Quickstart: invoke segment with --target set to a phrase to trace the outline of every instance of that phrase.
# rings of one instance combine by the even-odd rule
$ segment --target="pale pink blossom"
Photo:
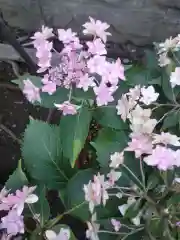
[[[174,166],[179,167],[180,167],[180,150],[179,149],[175,151],[174,154]]]
[[[38,58],[38,63],[37,63],[40,68],[38,71],[39,72],[43,72],[47,70],[51,65],[52,51],[51,53],[53,45],[52,42],[44,41],[41,45],[37,47],[36,57]]]
[[[94,77],[91,77],[87,74],[83,75],[82,77],[80,77],[78,85],[77,83],[77,88],[82,88],[85,92],[88,91],[89,87],[95,87]]]
[[[57,233],[51,230],[47,230],[45,233],[47,239],[50,240],[69,240],[71,236],[70,235],[70,231],[69,229],[61,228],[59,233],[57,234],[55,234]]]
[[[105,46],[105,44],[101,41],[102,40],[98,38],[96,39],[95,40],[91,42],[89,41],[86,43],[88,47],[88,52],[94,55],[106,55],[107,53]]]
[[[32,38],[34,40],[40,39],[47,40],[49,38],[53,37],[54,36],[53,31],[53,29],[51,28],[49,28],[43,25],[41,31],[42,32],[36,32]]]
[[[18,234],[19,233],[24,233],[24,227],[23,216],[19,215],[16,210],[14,210],[14,209],[10,211],[5,217],[1,218],[2,223],[0,224],[0,228],[3,229],[5,229],[8,235],[14,236]]]
[[[83,33],[86,35],[92,35],[100,37],[105,43],[107,39],[108,38],[106,37],[111,35],[111,33],[105,31],[111,26],[104,22],[99,21],[101,20],[95,20],[91,17],[89,17],[90,21],[91,22],[87,22],[82,26],[86,29],[83,30]]]
[[[51,95],[56,92],[56,83],[52,82],[53,81],[49,81],[45,83],[41,90],[43,91],[41,92],[45,92],[49,94],[50,95]]]
[[[111,170],[107,175],[108,179],[108,183],[110,187],[114,186],[115,183],[118,179],[119,181],[119,179],[122,175],[122,173],[114,170]]]
[[[67,115],[75,115],[77,112],[77,105],[75,105],[69,102],[70,101],[65,101],[64,103],[60,104],[54,104],[57,109],[61,111],[62,111],[62,112],[64,116]]]
[[[123,95],[122,95],[121,99],[118,100],[118,103],[116,107],[117,111],[117,114],[120,115],[123,121],[127,121],[126,120],[128,117],[130,112],[130,108],[128,100],[126,94],[125,94]]]
[[[113,218],[111,220],[111,224],[112,224],[115,231],[118,232],[120,230],[121,226],[121,225],[120,221],[117,220]]]
[[[23,90],[24,95],[25,95],[28,100],[29,101],[33,103],[36,101],[41,102],[40,93],[40,92],[39,88],[34,85],[28,78],[27,80],[23,80],[24,85]]]
[[[96,217],[96,213],[95,213],[92,215],[91,222],[87,222],[87,225],[88,229],[86,231],[86,237],[91,240],[99,240],[98,234],[99,228],[100,230],[100,225],[96,223],[97,218]]]
[[[77,36],[76,38],[76,36],[77,34],[73,32],[72,31],[70,28],[66,30],[62,29],[58,29],[58,39],[64,43],[64,44],[68,44],[74,41],[76,41]]]
[[[6,207],[7,210],[11,208],[16,209],[17,212],[20,216],[23,211],[25,203],[30,204],[34,203],[38,201],[38,197],[34,194],[33,193],[36,187],[30,187],[24,186],[22,190],[16,190],[16,193],[14,194],[7,194],[9,195],[1,200],[0,209],[3,210],[3,207],[7,206]]]
[[[161,146],[157,146],[155,147],[157,148],[153,149],[152,154],[148,156],[143,159],[146,163],[148,165],[153,166],[157,166],[158,169],[161,170],[165,171],[172,168],[174,164],[174,151],[169,148],[168,148]]]
[[[87,66],[91,74],[92,73],[96,73],[102,76],[105,73],[106,69],[106,64],[107,64],[105,56],[100,56],[96,55],[92,57],[87,61]]]
[[[159,93],[156,93],[153,86],[150,86],[146,88],[144,87],[141,88],[141,92],[142,98],[141,96],[140,101],[144,103],[146,105],[150,105],[151,103],[156,101],[159,95]]]
[[[178,43],[179,40],[178,37],[172,38],[172,35],[170,38],[165,40],[164,42],[160,43],[159,42],[158,49],[159,47],[158,52],[158,54],[161,54],[165,52],[169,52],[171,50],[175,50],[176,52]]]
[[[170,78],[170,82],[173,89],[177,84],[179,87],[180,83],[180,67],[176,67],[174,72],[172,72]]]
[[[86,186],[85,184],[83,189],[85,193],[85,199],[89,204],[90,213],[91,212],[93,212],[95,206],[101,205],[100,204],[102,201],[103,205],[105,205],[107,200],[109,199],[109,197],[107,191],[106,191],[109,185],[109,184],[106,183],[104,179],[104,175],[100,175],[98,172],[98,175],[95,175],[93,181],[89,181],[89,182]]]
[[[169,145],[167,144],[175,146],[180,146],[180,138],[173,134],[171,134],[168,132],[164,133],[166,132],[161,132],[161,134],[154,134],[153,137],[153,144],[158,144],[160,143],[164,145]]]
[[[122,80],[125,80],[124,70],[124,66],[123,66],[121,61],[120,58],[118,58],[115,63],[112,63],[111,68],[111,77],[114,78],[118,78]]]
[[[142,156],[144,154],[151,154],[152,152],[152,142],[151,138],[147,135],[139,134],[133,134],[135,133],[131,134],[131,140],[128,144],[128,147],[124,150],[129,151],[133,151],[135,153],[135,157],[138,158]]]
[[[110,162],[109,167],[114,168],[118,168],[122,163],[123,165],[124,159],[124,152],[119,152],[121,153],[118,152],[116,152],[110,156]]]
[[[98,106],[107,105],[108,105],[109,102],[113,102],[114,101],[114,97],[112,95],[117,88],[116,86],[116,88],[112,87],[108,87],[104,84],[100,84],[100,86],[96,87],[93,88],[96,95],[96,101]]]
[[[130,123],[131,121],[130,127],[132,131],[136,133],[147,134],[151,134],[155,127],[157,123],[157,120],[155,119],[150,119],[150,118],[152,111],[151,109],[144,109],[137,105],[134,110],[131,111],[130,118]]]
[[[171,60],[168,56],[166,52],[161,54],[160,55],[158,60],[159,64],[160,67],[164,67],[170,64],[171,62]]]
[[[139,100],[141,92],[141,88],[140,85],[135,86],[134,88],[130,88],[128,94],[127,92],[127,96],[132,100],[130,101],[135,101]]]

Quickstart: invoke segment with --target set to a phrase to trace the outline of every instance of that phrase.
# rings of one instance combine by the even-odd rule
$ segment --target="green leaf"
[[[178,124],[180,117],[180,116],[179,112],[175,111],[176,112],[172,112],[168,115],[166,115],[168,116],[164,118],[166,119],[164,119],[162,129],[165,130],[169,128],[174,127]]]
[[[40,224],[42,228],[48,220],[50,216],[50,209],[49,204],[46,197],[46,187],[42,185],[41,185],[39,186],[38,186],[35,192],[35,193],[38,197],[39,198],[38,201],[31,206],[33,210],[34,213],[35,211],[35,213],[40,215]]]
[[[67,182],[69,178],[68,173],[70,169],[70,165],[67,160],[62,157],[62,151],[59,126],[52,126],[47,123],[41,121],[35,120],[31,120],[25,131],[24,136],[22,147],[22,153],[26,169],[27,169],[31,177],[40,183],[42,182],[51,188],[58,188],[64,186]]]
[[[129,86],[143,85],[147,86],[148,84],[148,80],[150,79],[150,75],[149,71],[146,71],[148,70],[143,67],[145,66],[139,65],[134,65],[133,67],[128,70],[127,69],[126,75],[127,81],[126,81]]]
[[[125,213],[125,216],[123,217],[131,219],[136,217],[139,213],[140,211],[141,199],[137,199],[139,200],[136,200],[136,202],[132,203],[129,207]]]
[[[90,123],[92,118],[92,113],[87,109],[89,108],[85,105],[81,107],[76,115],[72,115],[64,116],[61,119],[60,123],[60,127],[62,138],[61,137],[63,152],[64,156],[68,158],[70,162],[72,167],[74,167],[74,166],[79,154],[83,147],[85,143],[85,141],[88,135]]]
[[[81,219],[81,220],[86,221],[90,218],[90,215],[88,203],[85,200],[85,194],[83,190],[84,184],[86,184],[91,180],[93,179],[94,171],[90,169],[85,169],[87,170],[83,170],[79,171],[75,176],[74,175],[68,183],[67,188],[66,195],[67,193],[67,206],[69,213],[70,214]]]
[[[94,113],[94,117],[96,120],[96,122],[103,126],[112,128],[120,130],[127,129],[128,129],[128,125],[117,115],[117,111],[115,107],[116,106],[111,106],[106,106],[101,108],[97,108],[95,112]]]
[[[19,160],[17,169],[14,171],[12,175],[11,174],[5,185],[7,189],[11,190],[13,192],[17,190],[17,189],[21,189],[24,185],[28,185],[28,181],[26,176],[22,169],[21,164],[21,160]]]
[[[164,94],[168,100],[169,99],[172,102],[176,101],[175,100],[175,99],[179,93],[180,92],[180,88],[172,88],[170,82],[170,77],[165,71],[163,72],[162,73],[162,78],[161,76],[162,84],[162,89],[164,93]]]
[[[108,128],[103,128],[105,129],[100,130],[98,134],[98,136],[95,141],[90,144],[96,149],[97,155],[97,160],[101,165],[103,167],[107,167],[109,166],[110,156],[112,154],[115,152],[121,152],[126,146],[128,139],[128,138],[125,132],[123,131],[116,131],[112,129]]]

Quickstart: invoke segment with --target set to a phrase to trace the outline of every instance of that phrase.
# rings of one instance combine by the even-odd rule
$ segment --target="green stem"
[[[146,193],[145,185],[144,187],[143,184],[141,182],[131,170],[124,164],[121,165],[133,176],[142,188]]]
[[[47,224],[47,228],[50,229],[60,221],[64,216],[69,214],[75,210],[79,208],[87,202],[85,201],[81,203],[82,204],[77,205],[69,210],[65,212],[64,213],[59,215],[55,218],[48,222],[50,223]]]

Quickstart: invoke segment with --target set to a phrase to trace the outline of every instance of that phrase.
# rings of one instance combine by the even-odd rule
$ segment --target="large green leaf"
[[[43,185],[39,185],[41,186],[38,186],[35,193],[37,194],[38,198],[39,198],[37,202],[32,205],[33,212],[40,215],[39,217],[40,219],[40,223],[41,227],[44,227],[45,224],[48,220],[50,216],[50,209],[48,201],[46,197],[46,187]]]
[[[90,123],[92,118],[92,114],[91,111],[89,111],[88,107],[84,105],[84,106],[81,107],[76,115],[72,115],[64,116],[61,119],[60,124],[61,136],[63,152],[64,156],[68,158],[72,166],[74,167],[74,166],[79,154],[83,147],[85,143],[86,137],[87,139]]]
[[[117,115],[117,111],[115,107],[116,106],[105,106],[101,108],[97,108],[95,112],[94,113],[94,117],[99,124],[103,126],[112,128],[120,130],[127,129],[128,129],[128,127],[126,123]]]
[[[58,126],[52,126],[47,123],[41,121],[35,120],[31,120],[25,131],[24,136],[22,147],[22,153],[26,169],[27,169],[31,177],[35,179],[39,182],[42,182],[51,188],[59,187],[66,184],[69,178],[68,176],[68,172],[70,168],[70,165],[67,160],[62,157],[62,150],[60,136],[60,131]]]
[[[101,165],[103,167],[108,167],[110,159],[110,155],[114,153],[115,152],[119,152],[123,150],[127,145],[128,138],[126,133],[123,131],[117,131],[109,128],[105,128],[101,130],[100,130],[98,134],[98,136],[95,141],[91,143],[94,148],[96,149],[97,155],[97,160]]]
[[[83,170],[79,171],[75,176],[74,175],[68,183],[67,188],[66,195],[67,193],[67,207],[70,214],[74,216],[79,218],[84,221],[89,220],[90,216],[90,214],[88,204],[85,200],[85,194],[83,190],[83,186],[89,182],[89,180],[92,180],[93,178],[94,173],[93,170],[89,169],[85,169],[87,170]]]
[[[13,192],[17,190],[17,189],[21,189],[23,186],[28,185],[28,181],[26,176],[22,169],[21,164],[21,160],[19,160],[17,169],[14,171],[12,175],[11,174],[5,185],[7,189],[11,190]]]
[[[108,128],[105,128],[100,131],[99,132],[97,139],[93,142],[91,143],[96,150],[97,158],[97,160],[103,168],[108,168],[110,160],[110,155],[116,152],[120,152],[124,150],[128,143],[128,135],[129,133],[125,131],[116,131],[112,129]],[[138,178],[141,182],[142,174],[141,176],[140,165],[140,160],[135,158],[134,154],[130,152],[125,152],[124,155],[124,163],[125,167],[121,167],[122,175],[118,182],[118,186],[123,186],[128,185],[132,180],[135,184],[139,185],[139,183]]]

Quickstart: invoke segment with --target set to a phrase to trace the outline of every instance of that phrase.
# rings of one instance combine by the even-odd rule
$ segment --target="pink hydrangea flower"
[[[39,40],[37,39],[43,40],[41,39],[46,40],[47,40],[47,39],[52,37],[54,36],[53,31],[53,29],[51,28],[49,28],[43,25],[41,31],[42,32],[36,32],[32,38],[34,40]]]
[[[98,232],[100,228],[100,224],[97,224],[96,221],[97,220],[96,213],[95,213],[92,215],[91,222],[87,222],[87,225],[88,229],[86,231],[86,237],[91,240],[99,240],[98,233]]]
[[[61,110],[64,116],[65,115],[75,115],[77,112],[77,106],[73,104],[72,104],[68,101],[63,102],[65,103],[59,104],[54,104],[56,108],[57,106],[58,110]]]
[[[84,34],[87,35],[92,35],[100,37],[105,43],[107,39],[108,38],[106,37],[111,35],[111,33],[105,31],[111,26],[104,22],[99,21],[101,20],[95,20],[91,17],[89,17],[90,21],[91,22],[86,22],[83,26],[85,29],[83,31]]]
[[[56,92],[56,83],[50,80],[49,81],[49,76],[46,74],[42,80],[42,82],[44,85],[42,88],[42,92],[46,92],[50,95],[51,95]]]
[[[51,61],[52,55],[51,51],[53,46],[52,42],[45,41],[39,46],[38,46],[36,54],[36,56],[38,59],[38,66],[41,68],[37,71],[39,72],[43,72],[47,70],[51,65]]]
[[[66,30],[62,29],[58,29],[58,39],[64,43],[64,44],[68,44],[77,40],[76,33],[72,32],[72,31],[70,28]]]
[[[107,200],[109,199],[108,193],[107,193],[106,189],[107,189],[109,185],[104,179],[104,175],[101,175],[98,173],[99,174],[94,176],[94,181],[89,181],[89,182],[86,186],[85,184],[83,189],[85,193],[85,200],[89,202],[89,208],[92,213],[93,211],[95,206],[100,205],[101,201],[105,205]]]
[[[118,232],[120,230],[121,226],[121,225],[120,221],[117,220],[112,218],[111,221],[112,226],[113,225],[115,231]]]
[[[27,80],[23,80],[24,85],[23,90],[24,95],[25,95],[28,100],[29,101],[33,103],[36,101],[41,102],[40,93],[39,87],[38,89],[28,78]]]
[[[90,58],[87,62],[87,66],[91,74],[92,73],[96,73],[100,75],[100,76],[104,76],[103,75],[106,71],[106,67],[107,63],[105,57],[106,56],[101,56],[95,55],[94,57]]]
[[[157,145],[155,149],[153,149],[152,154],[148,156],[143,159],[146,163],[148,165],[153,166],[157,166],[158,169],[161,170],[165,171],[172,168],[174,164],[174,151],[168,148],[161,146]]]
[[[107,103],[114,101],[114,97],[112,95],[117,88],[116,86],[116,88],[108,87],[104,84],[100,84],[100,86],[96,87],[94,87],[94,91],[96,95],[96,99],[97,103],[98,106],[107,105],[109,104]]]
[[[105,44],[100,40],[102,39],[96,38],[98,39],[93,40],[95,41],[89,42],[86,43],[88,47],[88,52],[94,55],[106,55],[107,53],[105,46]]]
[[[8,215],[2,218],[1,219],[2,223],[0,224],[0,228],[3,229],[5,229],[8,235],[14,236],[18,234],[19,233],[24,233],[24,227],[23,216],[19,215],[16,210],[11,210],[8,214]]]
[[[85,92],[88,91],[89,87],[94,87],[96,86],[94,81],[94,77],[90,77],[88,76],[90,75],[86,74],[84,75],[81,77],[80,77],[78,85],[77,83],[77,88],[82,88]]]
[[[152,142],[149,136],[148,135],[138,134],[131,134],[131,142],[128,143],[128,147],[124,150],[128,151],[132,151],[135,152],[135,157],[138,158],[143,154],[151,154],[152,152]]]
[[[36,187],[30,187],[24,186],[22,190],[17,190],[15,194],[7,194],[9,195],[1,200],[0,209],[3,210],[4,206],[8,211],[11,208],[16,209],[17,212],[20,216],[24,208],[24,204],[26,203],[30,204],[34,203],[38,201],[38,197],[34,194],[33,193]]]

